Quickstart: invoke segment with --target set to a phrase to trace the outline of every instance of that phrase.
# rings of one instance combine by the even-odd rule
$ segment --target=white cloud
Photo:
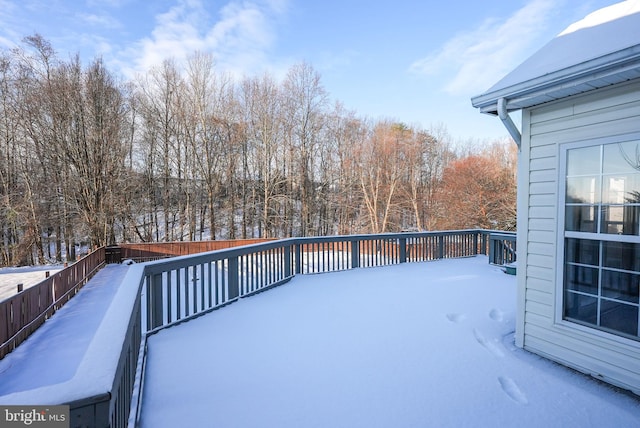
[[[438,52],[416,61],[410,67],[410,72],[427,75],[449,74],[443,89],[450,94],[473,94],[487,89],[528,56],[533,43],[544,31],[553,11],[557,9],[559,2],[555,0],[533,0],[504,20],[490,19],[486,20],[478,27],[472,30],[458,35],[447,42]]]
[[[14,48],[17,40],[19,40],[24,36],[16,30],[15,19],[14,13],[16,13],[17,9],[15,4],[9,1],[4,0],[0,0],[0,48]]]
[[[77,18],[86,24],[91,27],[99,26],[108,29],[116,29],[122,26],[118,20],[111,16],[106,14],[81,14],[77,14]]]
[[[218,66],[235,75],[253,71],[264,61],[265,54],[272,45],[276,37],[277,20],[286,10],[286,0],[246,1],[233,0],[217,11],[209,10],[201,0],[180,0],[177,4],[166,12],[156,16],[156,25],[149,37],[141,39],[127,54],[135,65],[135,71],[144,71],[159,64],[165,59],[170,57],[181,63],[196,50],[213,53]],[[218,19],[212,18],[215,12]]]

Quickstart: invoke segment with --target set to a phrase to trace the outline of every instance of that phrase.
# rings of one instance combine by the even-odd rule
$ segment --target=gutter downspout
[[[511,136],[514,140],[519,150],[521,146],[521,134],[512,120],[507,111],[505,98],[499,98],[497,102],[497,112],[500,119],[507,130]]]

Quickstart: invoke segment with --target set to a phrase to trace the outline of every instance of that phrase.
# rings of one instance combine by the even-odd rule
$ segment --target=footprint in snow
[[[445,315],[449,321],[456,323],[462,322],[467,317],[463,314],[455,313],[449,313]]]
[[[528,404],[528,400],[526,396],[515,382],[511,378],[507,377],[499,377],[498,380],[503,390],[511,399],[520,404]]]
[[[492,320],[499,322],[502,322],[504,318],[504,313],[500,310],[495,308],[490,311],[489,316]]]
[[[485,338],[478,330],[474,328],[473,331],[474,336],[477,342],[481,345],[496,357],[504,357],[503,351],[499,348],[497,344]]]

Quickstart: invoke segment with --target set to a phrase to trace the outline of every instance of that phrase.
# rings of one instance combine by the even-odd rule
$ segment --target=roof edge
[[[485,93],[471,98],[472,105],[484,113],[497,115],[497,103],[500,98],[505,98],[507,111],[513,111],[533,106],[541,103],[527,104],[527,98],[533,99],[544,93],[560,89],[565,89],[609,76],[613,76],[630,69],[640,69],[640,44],[621,50],[569,67],[512,85]],[[510,100],[518,98],[517,106]],[[606,85],[599,85],[591,89],[597,89]]]

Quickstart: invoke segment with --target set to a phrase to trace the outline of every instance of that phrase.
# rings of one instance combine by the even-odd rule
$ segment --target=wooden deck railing
[[[206,252],[271,241],[273,239],[267,239],[261,238],[256,239],[219,240],[209,241],[176,242],[160,243],[132,243],[122,244],[116,247],[107,247],[108,254],[111,250],[113,259],[108,255],[107,258],[108,262],[118,262],[129,259],[138,262],[142,262],[178,256],[194,254]]]
[[[72,265],[52,275],[43,281],[22,291],[14,296],[0,302],[0,360],[21,343],[70,299],[74,296],[105,263],[105,248],[101,247],[89,254]]]

